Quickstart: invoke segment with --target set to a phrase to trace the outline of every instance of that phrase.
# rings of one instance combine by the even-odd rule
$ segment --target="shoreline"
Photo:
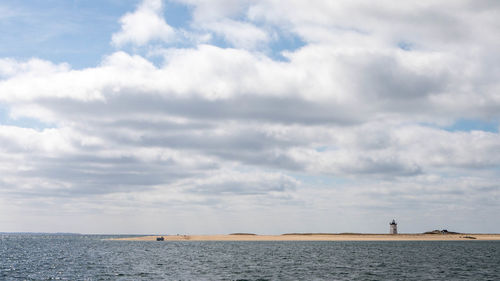
[[[121,241],[156,241],[156,237],[164,237],[164,241],[159,242],[174,241],[479,241],[500,241],[500,234],[468,234],[465,233],[461,234],[293,234],[271,235],[241,234],[204,235],[153,235],[134,237],[111,238],[106,240]]]

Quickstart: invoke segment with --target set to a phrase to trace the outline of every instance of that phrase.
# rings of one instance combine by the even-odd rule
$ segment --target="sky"
[[[206,234],[241,232],[276,234],[292,232],[349,232],[388,233],[390,220],[397,220],[400,233],[418,233],[435,229],[476,233],[500,232],[500,131],[500,2],[484,0],[403,1],[317,0],[239,0],[99,0],[1,1],[0,6],[0,232],[34,232]]]

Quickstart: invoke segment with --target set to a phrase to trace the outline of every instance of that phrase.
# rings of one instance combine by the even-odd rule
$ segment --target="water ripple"
[[[107,236],[87,235],[58,235],[2,234],[0,238],[0,280],[500,280],[500,241],[442,241],[420,242],[416,241],[380,242],[293,242],[289,241],[273,242],[200,242],[190,241],[168,242],[136,242],[103,240]]]

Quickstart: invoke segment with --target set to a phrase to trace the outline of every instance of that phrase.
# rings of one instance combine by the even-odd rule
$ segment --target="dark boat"
[[[164,241],[164,237],[162,236],[163,237],[158,237],[157,236],[156,241]]]

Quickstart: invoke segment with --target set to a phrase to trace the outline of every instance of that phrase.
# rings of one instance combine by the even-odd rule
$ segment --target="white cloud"
[[[265,44],[271,41],[271,37],[267,30],[251,22],[242,20],[243,19],[251,1],[237,1],[219,0],[207,2],[208,1],[188,0],[180,0],[180,2],[186,3],[193,8],[193,20],[192,25],[197,30],[222,37],[228,43],[235,48],[252,49],[265,46]]]
[[[206,23],[202,26],[220,35],[233,46],[237,48],[253,49],[268,42],[270,39],[267,33],[263,30],[250,23],[245,23],[237,21],[231,20],[223,20],[214,22]]]
[[[16,76],[29,76],[34,77],[54,74],[55,73],[68,71],[70,68],[67,63],[58,64],[54,64],[50,62],[39,59],[34,58],[29,60],[25,62],[18,61],[13,59],[5,58],[0,60],[0,78],[8,78]]]
[[[161,14],[163,9],[162,0],[144,0],[133,13],[127,13],[120,19],[121,29],[118,33],[113,34],[112,39],[113,44],[119,47],[129,43],[138,46],[146,45],[148,42],[157,40],[159,41],[168,42],[173,40],[175,36],[175,30],[169,25],[165,21]]]

